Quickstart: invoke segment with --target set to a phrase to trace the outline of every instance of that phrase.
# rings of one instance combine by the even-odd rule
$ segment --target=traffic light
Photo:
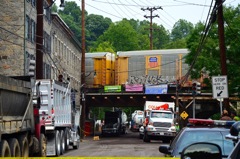
[[[192,85],[192,93],[193,95],[197,95],[201,94],[201,83],[199,82],[193,82]]]
[[[28,73],[26,73],[30,76],[35,76],[35,75],[36,61],[32,59],[28,58],[27,60],[27,64],[28,68],[27,66]]]

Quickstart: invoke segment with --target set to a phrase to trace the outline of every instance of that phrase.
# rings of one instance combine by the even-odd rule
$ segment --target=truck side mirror
[[[216,144],[204,142],[199,142],[190,145],[184,148],[181,154],[181,159],[191,158],[192,159],[198,159],[202,158],[211,159],[222,159],[222,152],[220,146]]]

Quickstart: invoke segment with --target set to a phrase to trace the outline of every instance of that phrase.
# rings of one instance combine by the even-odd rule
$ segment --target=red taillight
[[[54,114],[54,109],[52,107],[51,113]]]
[[[39,109],[35,108],[34,109],[34,114],[35,116],[39,116]]]

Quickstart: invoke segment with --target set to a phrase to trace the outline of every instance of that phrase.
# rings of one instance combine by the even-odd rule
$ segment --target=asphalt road
[[[150,142],[152,143],[147,143],[143,142],[143,140],[138,137],[139,133],[137,132],[128,131],[128,133],[120,136],[119,137],[111,136],[103,137],[99,136],[99,140],[94,140],[93,136],[88,136],[83,139],[80,144],[80,146],[78,150],[70,150],[66,152],[63,156],[87,157],[87,156],[102,157],[161,157],[164,155],[160,153],[158,149],[161,144],[164,144],[159,140],[154,140]]]

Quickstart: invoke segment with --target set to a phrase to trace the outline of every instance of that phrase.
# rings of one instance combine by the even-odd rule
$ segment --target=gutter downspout
[[[27,67],[26,66],[27,62],[26,55],[26,0],[24,0],[24,40],[23,38],[24,42],[23,48],[24,46],[23,51],[24,49],[24,63],[23,61],[24,65],[24,70],[23,71],[24,75],[27,75],[27,70],[26,72]]]

